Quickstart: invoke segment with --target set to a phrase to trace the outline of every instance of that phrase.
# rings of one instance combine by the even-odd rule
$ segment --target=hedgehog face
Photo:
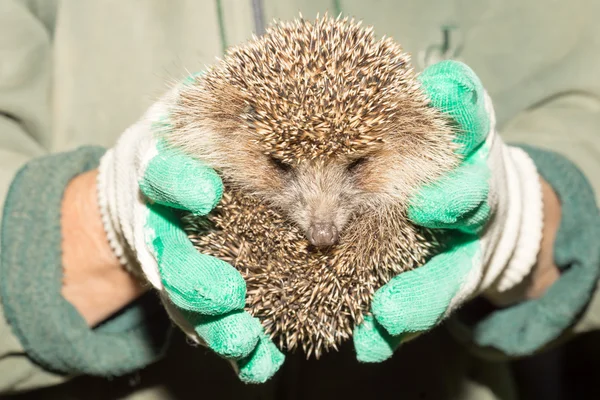
[[[219,171],[231,186],[257,196],[278,208],[300,227],[315,246],[327,246],[335,243],[350,218],[365,208],[379,210],[383,216],[387,207],[402,205],[413,191],[453,167],[457,160],[453,152],[453,132],[440,112],[430,107],[409,64],[409,56],[390,38],[377,40],[372,31],[352,21],[323,18],[313,23],[301,19],[291,23],[275,24],[262,36],[229,51],[225,58],[180,91],[179,99],[172,112],[174,131],[170,137],[171,142]]]
[[[290,219],[304,231],[307,238],[312,244],[318,247],[326,247],[337,243],[341,232],[359,204],[362,191],[358,186],[353,169],[336,160],[321,160],[305,161],[294,166],[286,165],[274,158],[270,158],[275,167],[282,178],[280,187],[270,199],[271,204],[285,212]]]

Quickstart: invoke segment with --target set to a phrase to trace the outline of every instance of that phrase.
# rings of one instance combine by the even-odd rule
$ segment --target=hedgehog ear
[[[456,61],[449,60],[434,64],[425,69],[418,78],[432,105],[451,117],[458,126],[455,142],[462,146],[457,152],[464,155],[469,154],[483,142],[489,133],[490,119],[485,106],[485,89],[476,74],[466,64]]]

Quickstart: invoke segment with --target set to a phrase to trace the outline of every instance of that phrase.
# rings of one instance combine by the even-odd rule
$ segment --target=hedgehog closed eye
[[[291,171],[293,167],[289,164],[275,157],[271,156],[270,155],[269,159],[272,164],[280,171],[286,173]]]
[[[361,157],[352,161],[347,167],[348,171],[353,172],[357,170],[362,166],[368,161],[368,158],[366,157]]]

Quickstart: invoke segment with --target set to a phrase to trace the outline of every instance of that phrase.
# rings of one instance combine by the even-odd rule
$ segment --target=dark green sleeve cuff
[[[85,147],[72,152],[55,155],[31,161],[19,171],[13,181],[6,199],[0,234],[0,298],[9,324],[30,358],[48,370],[64,374],[77,375],[118,376],[141,368],[160,358],[166,349],[171,330],[169,319],[153,294],[149,294],[97,328],[91,329],[73,306],[61,296],[62,277],[60,212],[63,193],[68,183],[74,176],[97,167],[104,150],[96,147]]]
[[[463,337],[468,337],[468,344],[497,351],[506,355],[516,357],[530,355],[559,338],[565,331],[575,323],[584,310],[594,292],[600,273],[600,215],[592,188],[581,172],[567,159],[555,153],[526,146],[520,146],[530,155],[537,167],[539,174],[553,187],[561,202],[561,220],[555,243],[554,258],[561,271],[561,277],[547,291],[541,298],[524,302],[508,308],[491,312],[484,318],[471,323],[464,322],[473,318],[473,307],[466,306],[450,323],[451,330]]]

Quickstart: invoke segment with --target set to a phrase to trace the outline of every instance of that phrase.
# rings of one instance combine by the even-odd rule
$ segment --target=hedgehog
[[[410,57],[391,37],[376,38],[372,27],[364,27],[359,20],[324,16],[311,21],[300,17],[291,21],[274,21],[264,34],[227,51],[225,56],[182,88],[170,114],[169,144],[216,169],[224,183],[224,198],[206,218],[183,214],[182,223],[196,249],[229,262],[241,272],[247,284],[247,310],[258,319],[283,351],[302,348],[308,358],[336,348],[351,336],[353,329],[368,314],[373,293],[399,273],[421,266],[444,246],[442,232],[414,226],[407,217],[408,200],[416,191],[451,170],[460,160],[454,149],[455,125],[443,112],[431,106],[410,63]]]

